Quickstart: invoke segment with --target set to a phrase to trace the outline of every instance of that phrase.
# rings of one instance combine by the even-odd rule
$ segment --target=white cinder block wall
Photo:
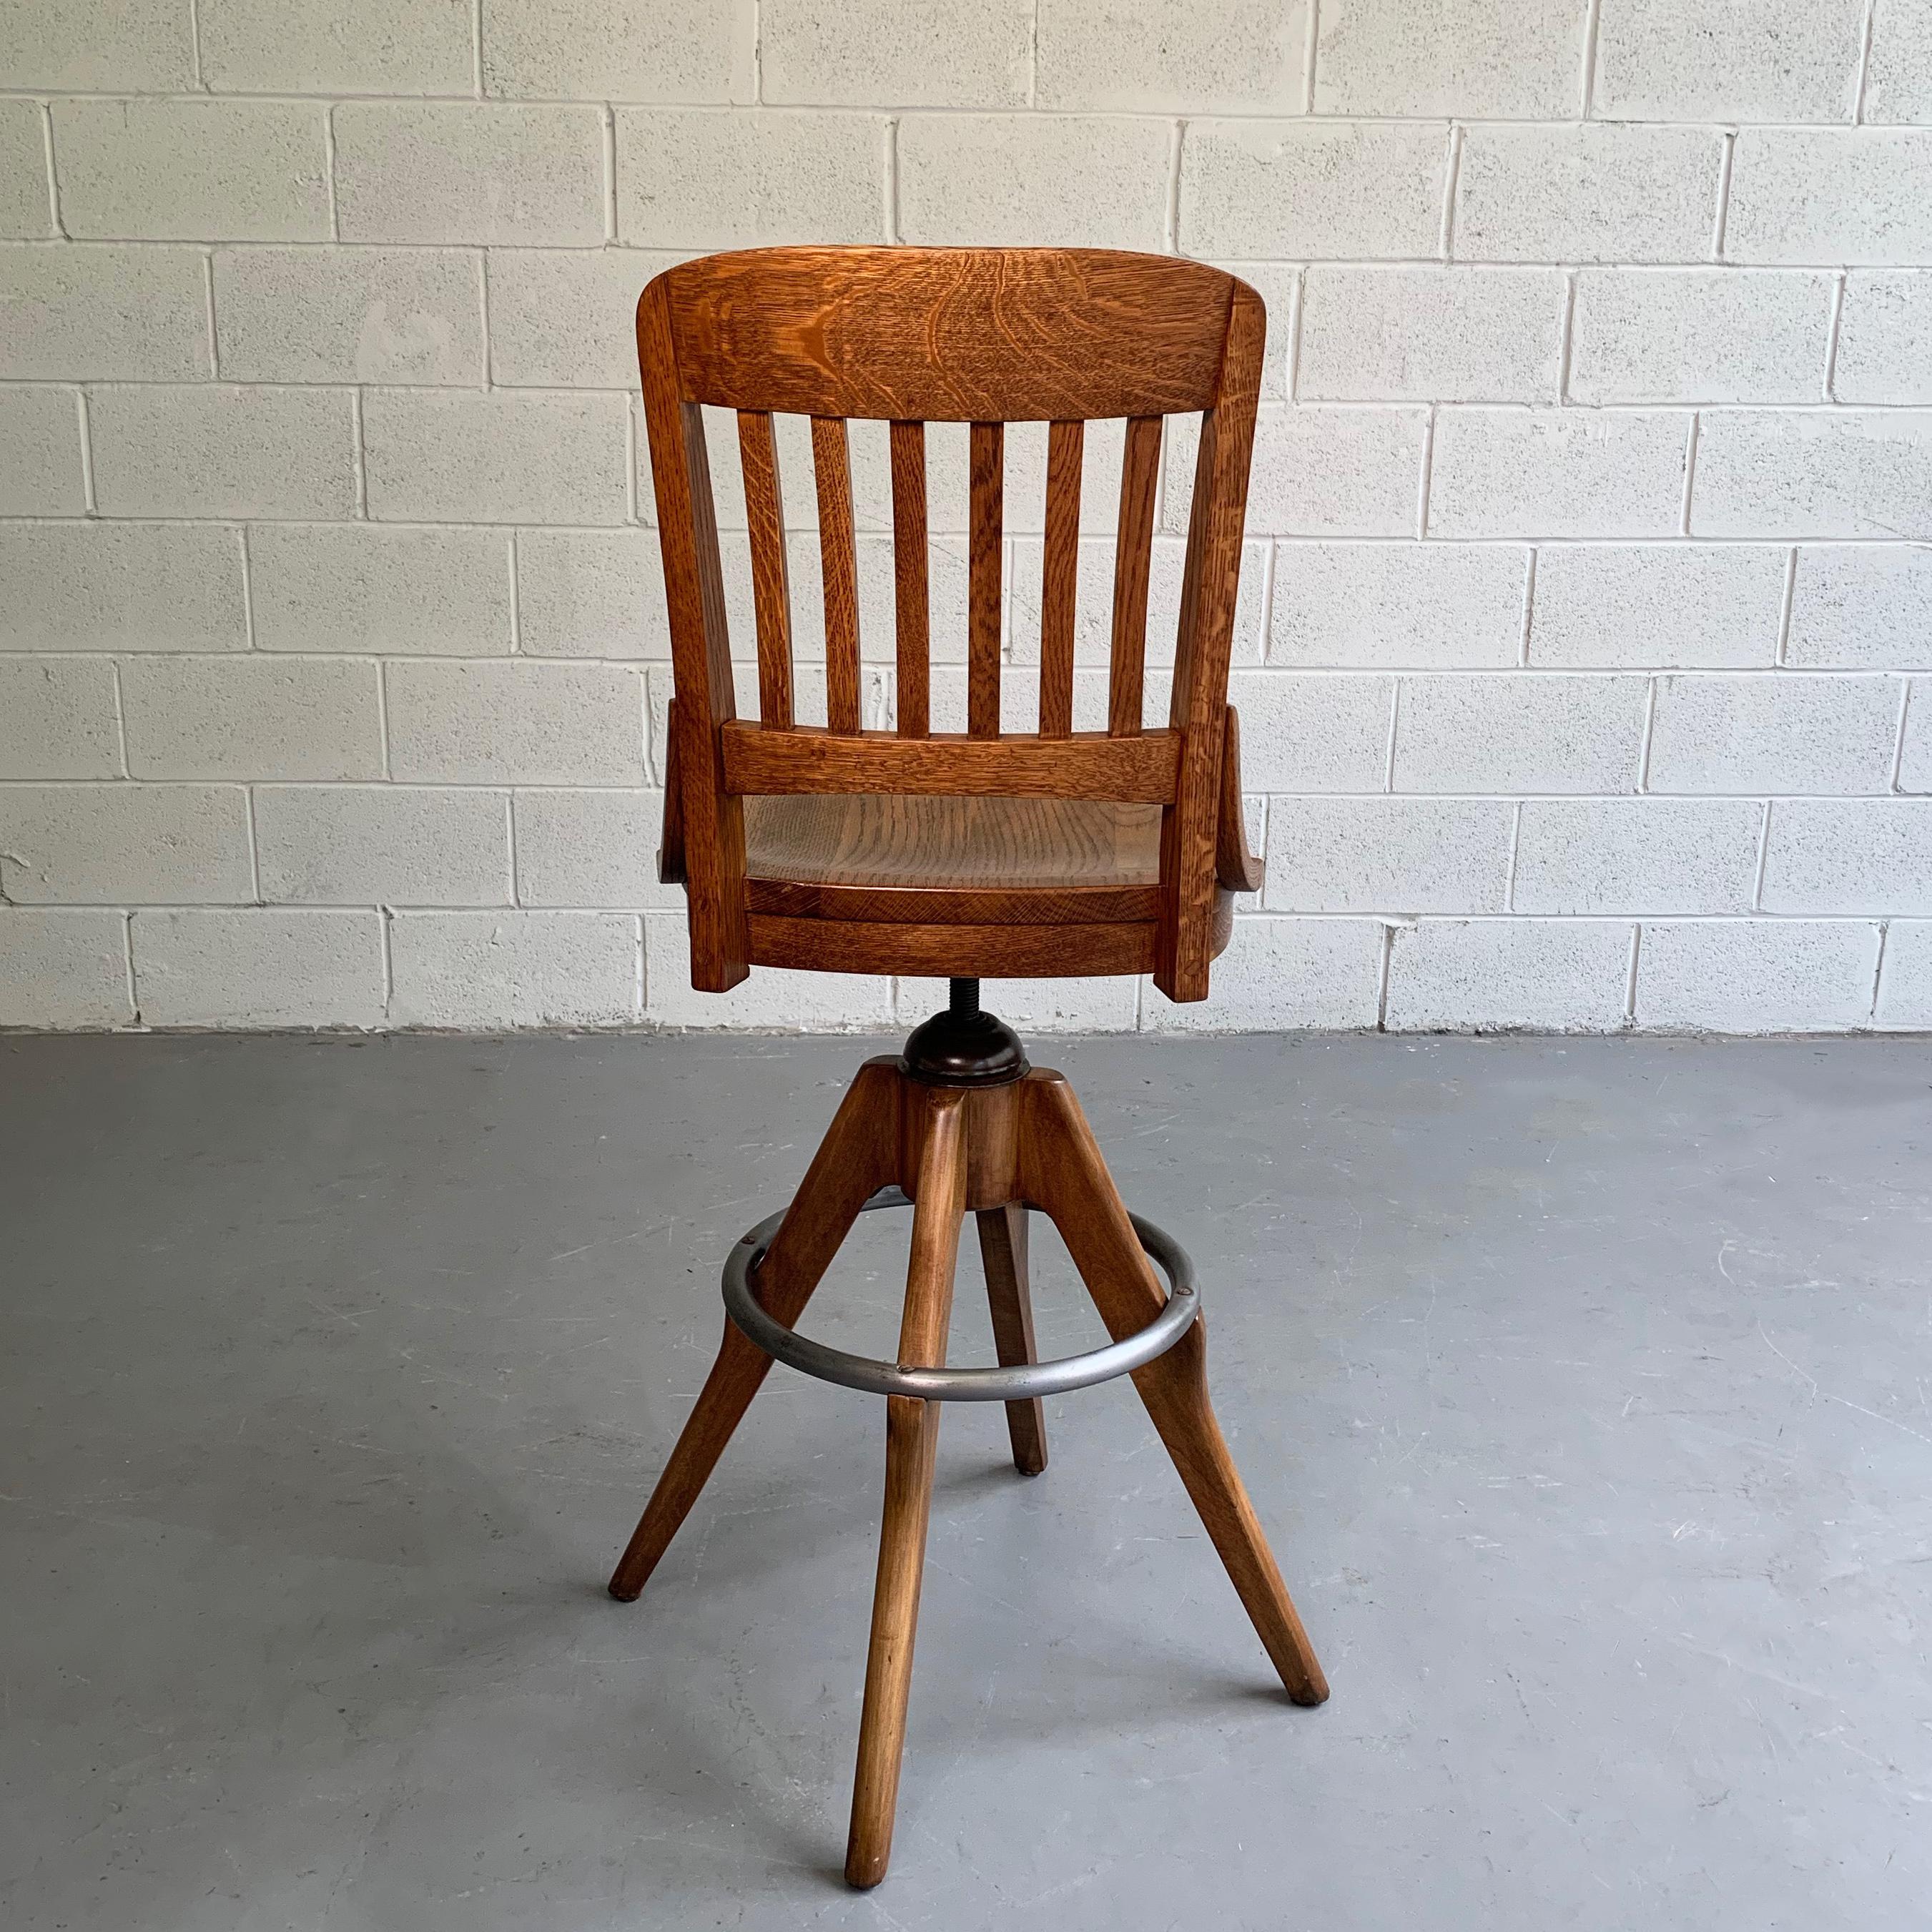
[[[641,283],[683,254],[767,241],[1090,243],[1180,251],[1239,267],[1268,300],[1271,332],[1234,681],[1270,878],[1200,1007],[1124,982],[998,988],[1000,1006],[1032,1026],[1823,1029],[1932,1027],[1932,0],[12,0],[0,17],[0,1023],[42,1026],[884,1025],[930,1010],[931,985],[762,974],[724,1000],[691,993],[677,903],[652,878],[669,669],[628,318]],[[1036,646],[1042,440],[1018,435],[1009,460],[1011,716],[1025,718]],[[859,437],[862,593],[874,716],[893,704],[883,440]],[[937,648],[963,657],[963,433],[935,436]],[[1091,442],[1082,649],[1097,691],[1118,436]],[[1192,436],[1173,435],[1156,596],[1171,627]],[[802,633],[818,582],[808,464],[795,440],[789,472]],[[713,440],[726,523],[738,522],[730,438]],[[734,594],[740,654],[752,643],[742,573]]]

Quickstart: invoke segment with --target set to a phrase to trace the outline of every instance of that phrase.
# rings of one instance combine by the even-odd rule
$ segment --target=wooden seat
[[[988,893],[1002,896],[998,907],[975,908],[985,920],[1009,910],[1024,921],[1069,922],[1081,919],[1080,893],[1105,894],[1106,902],[1151,917],[1158,904],[1160,808],[1153,804],[1090,800],[871,795],[836,797],[811,795],[748,799],[746,808],[748,901],[758,908],[765,884],[782,882],[867,890],[877,895],[932,890],[956,898]],[[1010,902],[1018,893],[1045,896],[1048,910]]]
[[[832,956],[854,970],[860,956],[878,961],[878,970],[922,971],[938,976],[1005,975],[1057,964],[1066,974],[1151,969],[1160,907],[1161,807],[1155,803],[1072,799],[806,794],[745,800],[746,890],[754,962],[808,967]],[[1218,897],[1214,952],[1226,944],[1232,897],[1225,890]],[[822,926],[893,927],[892,936],[872,944],[868,933],[824,934]]]
[[[904,1054],[862,1066],[789,1206],[734,1250],[749,1325],[805,1367],[794,1324],[859,1214],[888,1199],[914,1206],[907,1300],[896,1358],[865,1366],[888,1401],[885,1494],[846,1876],[865,1887],[884,1876],[892,1841],[942,1392],[950,1304],[963,1216],[976,1216],[1000,1364],[1036,1363],[1027,1265],[1029,1214],[1052,1220],[1117,1346],[1139,1344],[1132,1378],[1290,1699],[1314,1705],[1328,1688],[1212,1414],[1198,1304],[1167,1299],[1070,1088],[978,1004],[979,977],[1147,974],[1171,1000],[1202,1000],[1237,895],[1261,884],[1243,829],[1238,724],[1226,696],[1265,315],[1251,288],[1203,264],[1096,250],[802,248],[753,250],[683,263],[653,280],[639,301],[637,332],[674,664],[661,874],[686,885],[693,986],[722,992],[758,966],[950,977],[950,1009],[915,1030]],[[772,1364],[751,1334],[728,1321],[721,1350],[609,1584],[623,1600],[640,1593]],[[932,728],[926,423],[970,423],[965,731]],[[1005,423],[1048,422],[1036,730],[1003,728]],[[895,609],[892,729],[864,725],[849,417],[888,421]],[[1105,730],[1074,730],[1074,642],[1086,425],[1123,420]],[[826,724],[799,722],[776,413],[809,416],[824,609]],[[1166,415],[1200,416],[1167,723],[1143,720],[1148,585]],[[755,618],[758,717],[739,717],[704,406],[735,411]],[[1000,1382],[1016,1468],[1037,1474],[1047,1464],[1041,1386],[1024,1375]]]

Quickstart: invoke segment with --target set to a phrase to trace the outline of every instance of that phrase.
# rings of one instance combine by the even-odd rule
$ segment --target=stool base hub
[[[1019,1036],[1005,1022],[980,1009],[977,979],[952,980],[949,1010],[932,1016],[914,1029],[907,1040],[898,1064],[907,1077],[934,1086],[980,1087],[1001,1084],[1023,1078],[1030,1066]]]

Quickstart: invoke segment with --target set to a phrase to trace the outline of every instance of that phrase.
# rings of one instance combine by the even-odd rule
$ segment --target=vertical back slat
[[[1116,544],[1110,659],[1108,730],[1113,735],[1135,735],[1142,729],[1144,650],[1151,544],[1156,508],[1156,494],[1162,428],[1160,417],[1138,417],[1127,421]]]
[[[788,729],[794,722],[792,646],[788,567],[780,481],[772,416],[767,412],[739,412],[739,437],[750,544],[758,649],[760,720],[769,728]]]
[[[1042,736],[1065,737],[1072,731],[1074,650],[1080,518],[1080,498],[1084,424],[1075,420],[1053,422],[1049,433],[1041,604],[1040,729]]]
[[[998,736],[1000,730],[1000,620],[1002,598],[1004,423],[974,421],[970,428],[968,650],[968,733],[974,736]]]
[[[901,736],[923,737],[928,734],[930,706],[928,530],[925,425],[922,422],[895,420],[890,425],[890,464],[893,503],[897,686],[897,729]]]
[[[812,437],[819,516],[823,577],[829,729],[836,734],[856,734],[861,728],[856,574],[847,426],[844,417],[813,417]]]

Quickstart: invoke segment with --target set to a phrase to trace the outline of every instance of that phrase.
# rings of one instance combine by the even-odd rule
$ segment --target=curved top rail
[[[664,272],[680,391],[686,401],[811,416],[932,421],[1046,421],[1159,416],[1210,408],[1219,388],[1235,279],[1221,270],[1180,258],[1094,249],[802,247],[752,250],[704,257]]]

